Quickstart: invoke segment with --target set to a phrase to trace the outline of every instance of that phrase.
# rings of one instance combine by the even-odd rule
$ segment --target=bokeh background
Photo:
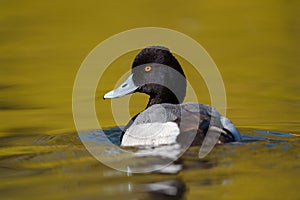
[[[0,155],[1,199],[36,199],[47,192],[49,199],[112,197],[116,194],[122,194],[122,184],[129,181],[121,174],[108,175],[102,172],[109,169],[90,157],[77,140],[72,114],[72,90],[77,71],[85,58],[94,47],[110,36],[129,29],[148,26],[163,27],[179,31],[195,39],[207,50],[217,65],[222,75],[227,92],[228,116],[241,130],[256,129],[291,133],[299,136],[300,130],[300,58],[299,54],[300,38],[300,2],[296,0],[284,1],[280,0],[248,1],[204,1],[200,0],[184,1],[133,0],[127,1],[31,1],[15,1],[1,0],[0,12]],[[249,160],[256,159],[266,168],[263,164],[270,150],[260,148],[244,160],[250,162],[234,168],[245,167],[244,176],[236,181],[234,186],[223,187],[214,185],[201,192],[196,184],[191,186],[185,197],[192,199],[201,196],[213,199],[212,193],[214,189],[225,199],[238,198],[245,194],[250,199],[260,196],[265,197],[273,193],[275,197],[288,197],[295,199],[299,198],[299,164],[292,163],[299,163],[299,142],[295,148],[286,154],[281,152],[272,159],[277,164],[284,162],[287,156],[298,160],[288,161],[291,165],[283,167],[269,174],[264,171],[265,179],[254,178],[255,171]],[[108,71],[106,79],[111,81],[99,85],[96,102],[99,118],[104,119],[102,126],[111,127],[115,125],[109,108],[111,101],[101,99],[102,95],[114,87],[118,73]],[[122,64],[119,74],[129,69],[133,58],[137,52],[133,52],[123,56],[112,64],[114,70]],[[139,112],[146,104],[147,98],[140,94],[135,94],[130,102],[131,115]],[[199,76],[199,91],[204,91],[200,99],[204,103],[210,102],[206,87]],[[237,191],[238,183],[245,186],[241,193],[237,193],[224,191]],[[292,171],[276,179],[282,172],[291,167]],[[190,172],[182,175],[188,180],[195,175]],[[139,182],[148,178],[131,178],[131,182]],[[138,194],[131,193],[121,198],[129,199]],[[262,152],[267,152],[264,157],[251,157]],[[222,168],[218,168],[216,173],[222,173]],[[243,193],[247,187],[251,192]],[[251,176],[254,179],[252,183],[248,180]],[[181,59],[185,67],[189,65]],[[80,187],[80,183],[90,186]],[[104,182],[110,186],[103,187]],[[89,170],[98,175],[92,175]],[[115,187],[116,193],[112,192]]]

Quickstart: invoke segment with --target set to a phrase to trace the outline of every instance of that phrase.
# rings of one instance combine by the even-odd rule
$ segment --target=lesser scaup
[[[121,146],[141,146],[146,145],[155,146],[163,144],[180,143],[191,142],[191,145],[201,145],[208,131],[218,133],[218,143],[224,143],[242,140],[239,132],[231,122],[225,117],[221,115],[213,108],[207,105],[196,103],[182,103],[186,94],[186,82],[185,75],[178,61],[173,55],[168,48],[158,46],[146,47],[136,56],[132,65],[132,72],[128,79],[117,88],[105,94],[103,99],[110,98],[115,98],[136,92],[144,93],[150,96],[149,101],[145,110],[133,117],[124,129],[121,139]]]

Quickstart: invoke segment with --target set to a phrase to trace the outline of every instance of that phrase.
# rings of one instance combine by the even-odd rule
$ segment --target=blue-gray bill
[[[120,86],[113,90],[105,94],[103,98],[105,99],[108,98],[116,98],[121,97],[125,95],[133,93],[138,87],[139,86],[136,86],[132,79],[133,75],[131,74],[125,82],[120,85]]]

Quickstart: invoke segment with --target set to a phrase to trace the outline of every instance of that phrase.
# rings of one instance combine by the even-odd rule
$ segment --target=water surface
[[[300,145],[299,141],[300,125],[299,36],[300,32],[299,1],[252,1],[246,2],[228,1],[224,2],[208,1],[131,1],[127,2],[107,1],[90,1],[86,2],[58,1],[16,1],[2,1],[0,11],[0,63],[0,119],[0,183],[1,199],[160,199],[299,199],[300,175]],[[216,63],[223,77],[228,101],[227,115],[237,126],[245,137],[242,143],[217,146],[204,160],[197,159],[199,148],[194,147],[176,163],[182,167],[179,171],[170,173],[130,174],[117,171],[102,164],[89,154],[79,139],[74,126],[72,115],[72,89],[76,73],[85,57],[100,42],[114,34],[130,29],[145,26],[156,26],[170,28],[184,33],[194,38],[208,51]],[[97,90],[96,109],[103,128],[116,126],[110,107],[111,100],[103,101],[102,95],[113,88],[120,76],[129,69],[133,58],[136,52],[131,52],[121,57],[113,63],[102,79]],[[179,58],[190,82],[195,85],[201,102],[210,104],[209,93],[201,77],[195,74],[184,59]],[[132,116],[145,108],[147,99],[145,95],[133,94],[130,103],[130,112]],[[120,114],[129,108],[120,107]],[[123,118],[124,125],[129,119]]]

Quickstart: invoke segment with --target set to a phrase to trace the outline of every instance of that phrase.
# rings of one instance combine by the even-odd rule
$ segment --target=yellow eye
[[[150,70],[152,69],[151,66],[146,66],[145,69],[146,72],[152,71]]]

